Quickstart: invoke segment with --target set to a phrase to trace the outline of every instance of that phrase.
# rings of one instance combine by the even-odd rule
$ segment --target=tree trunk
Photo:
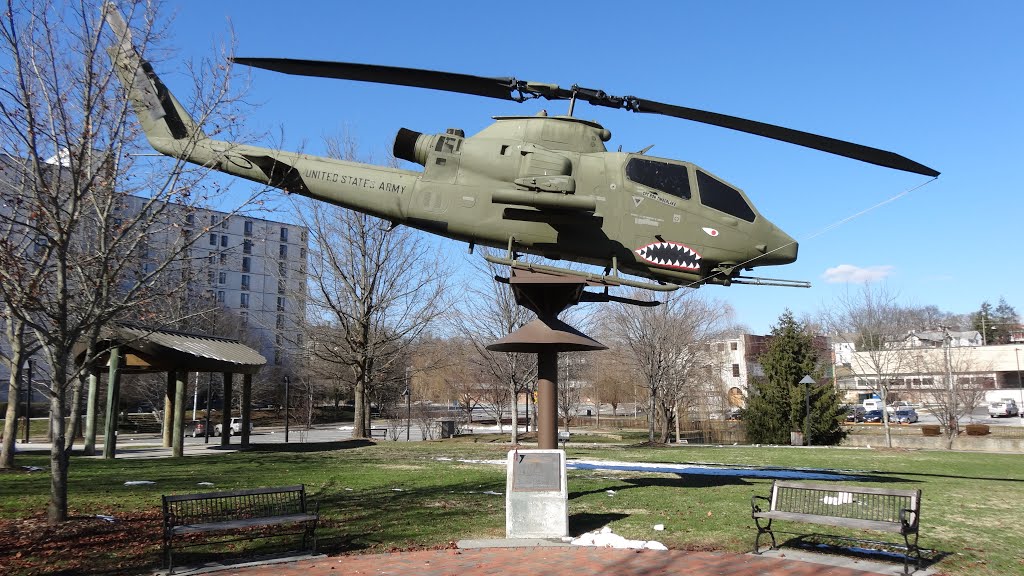
[[[513,445],[518,444],[518,397],[515,379],[510,380],[510,388],[512,400],[511,423],[512,430],[511,431],[511,442]]]
[[[0,469],[9,469],[14,467],[15,444],[17,433],[17,409],[19,402],[18,385],[20,378],[20,365],[13,364],[14,368],[10,374],[8,386],[8,401],[3,432],[2,450],[0,448]],[[31,395],[31,387],[28,394]]]
[[[352,438],[366,438],[365,430],[366,426],[364,394],[365,394],[365,384],[361,379],[356,382],[354,389],[354,416],[353,423]]]
[[[51,526],[61,523],[67,520],[68,505],[67,500],[68,452],[65,445],[65,434],[64,405],[63,390],[58,390],[51,396],[50,409],[50,429],[53,435],[50,454],[51,476],[51,495],[47,510],[47,524]],[[55,378],[62,376],[58,371]]]
[[[655,429],[656,407],[656,388],[653,387],[649,388],[650,394],[648,412],[648,422],[649,442],[653,443],[655,440]]]

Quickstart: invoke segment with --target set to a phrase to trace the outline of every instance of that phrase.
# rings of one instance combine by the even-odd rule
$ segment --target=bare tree
[[[112,38],[103,25],[104,7],[102,1],[63,2],[32,0],[7,7],[0,17],[0,50],[9,65],[0,98],[0,140],[16,166],[14,176],[6,174],[5,199],[2,221],[8,242],[0,246],[0,298],[8,304],[8,313],[30,331],[50,369],[50,379],[43,390],[50,402],[51,456],[51,495],[47,519],[52,525],[67,518],[67,477],[70,449],[79,420],[83,370],[105,352],[96,346],[102,326],[117,319],[140,319],[137,311],[181,288],[183,283],[163,281],[189,246],[206,232],[200,228],[185,233],[171,207],[201,202],[205,191],[199,184],[209,169],[182,170],[181,164],[163,161],[155,171],[145,158],[128,154],[137,147],[137,133],[128,103],[119,93],[115,74],[149,83],[139,55],[150,51],[160,38],[152,23],[159,21],[152,5],[133,4],[128,20],[137,24],[138,53],[118,16],[113,22],[118,28]],[[232,104],[224,67],[205,64],[196,69],[195,116],[201,123]],[[181,239],[143,263],[138,257],[151,237],[180,235]],[[175,101],[166,101],[188,120],[181,144],[186,147],[205,136]],[[76,366],[71,355],[75,344],[85,345],[84,363]],[[111,44],[119,65],[113,67],[101,47]]]
[[[714,361],[710,357],[710,341],[721,333],[731,313],[724,305],[703,300],[694,290],[681,290],[666,295],[659,306],[647,307],[624,305],[611,308],[612,312],[605,317],[604,333],[608,334],[630,352],[632,363],[647,389],[649,441],[654,442],[656,420],[662,423],[659,442],[667,442],[669,438],[669,425],[676,416],[680,401],[696,393],[695,385],[701,383],[698,374]],[[638,300],[651,299],[650,293],[636,290],[630,297]]]
[[[295,202],[304,225],[310,230],[309,305],[312,315],[312,354],[316,359],[349,369],[353,383],[355,412],[353,437],[363,438],[369,421],[368,406],[376,375],[385,373],[404,357],[399,353],[446,311],[445,299],[449,267],[433,257],[433,250],[420,232],[402,227],[396,228],[377,218],[314,200],[296,197]],[[352,160],[358,158],[358,150],[352,138],[328,139],[328,152],[331,157]]]
[[[915,378],[923,382],[919,389],[921,395],[928,404],[945,432],[947,449],[951,449],[953,441],[959,433],[961,420],[970,415],[974,408],[985,399],[985,386],[994,386],[991,376],[976,376],[991,370],[991,366],[982,365],[974,348],[962,346],[952,346],[948,332],[944,329],[945,336],[942,348],[922,348],[898,351],[909,357],[908,366],[915,374]]]
[[[884,406],[888,405],[893,386],[902,386],[902,375],[911,366],[911,356],[903,353],[893,353],[894,348],[899,346],[909,331],[917,327],[913,323],[921,317],[911,309],[898,303],[897,297],[884,286],[874,286],[865,283],[858,292],[845,294],[824,314],[823,324],[841,339],[855,344],[857,364],[855,370],[874,383],[875,389]],[[892,442],[888,410],[882,409],[886,447],[892,447]]]
[[[519,329],[535,317],[530,311],[516,303],[510,287],[492,280],[500,271],[499,267],[481,258],[473,258],[475,273],[468,281],[464,289],[465,296],[459,304],[459,312],[456,318],[456,324],[461,334],[472,343],[476,352],[473,358],[480,374],[485,375],[482,381],[482,408],[494,412],[502,431],[502,418],[508,409],[511,413],[512,430],[511,443],[518,443],[518,397],[521,392],[528,391],[536,376],[536,360],[534,355],[488,351],[486,346]]]

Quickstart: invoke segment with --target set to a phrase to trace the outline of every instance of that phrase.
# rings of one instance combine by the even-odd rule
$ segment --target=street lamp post
[[[285,443],[288,443],[289,439],[289,394],[290,378],[286,375],[284,378],[284,387],[285,389],[284,394],[285,398],[284,407],[284,423]]]
[[[208,384],[206,394],[206,410],[204,428],[204,444],[208,444],[210,436],[210,420],[211,406],[212,386],[213,374],[211,371],[208,375]]]
[[[411,417],[411,392],[409,375],[411,370],[407,366],[405,374],[406,386],[401,395],[406,399],[407,406],[406,431],[406,441],[410,441]]]
[[[1020,348],[1015,348],[1015,354],[1017,370],[1019,392],[1021,396],[1021,403],[1018,408],[1019,412],[1019,416],[1022,420],[1022,423],[1024,423],[1024,386],[1022,386],[1021,377],[1020,361],[1019,356]]]
[[[799,383],[805,386],[805,415],[804,434],[805,444],[810,447],[811,444],[810,427],[810,387],[816,384],[815,380],[809,375],[805,375],[800,381]]]
[[[31,402],[32,390],[33,369],[34,363],[33,359],[29,358],[27,364],[26,385],[26,389],[24,411],[25,424],[23,434],[23,442],[28,444],[30,437]]]

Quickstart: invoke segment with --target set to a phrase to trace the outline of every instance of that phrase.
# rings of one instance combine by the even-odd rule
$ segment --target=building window
[[[279,261],[278,266],[278,271],[279,277],[283,278],[287,277],[287,270],[286,263],[282,261]]]
[[[300,234],[302,242],[306,242],[308,239],[308,230],[303,229]]]
[[[220,239],[220,243],[221,247],[227,247],[228,245],[228,236],[226,235],[222,235]]]
[[[732,364],[732,376],[735,377],[739,377],[740,375],[740,365],[738,364]]]
[[[246,239],[243,243],[243,253],[246,254],[251,254],[252,252],[252,241],[248,239]]]
[[[210,265],[214,265],[215,264],[217,259],[216,254],[215,252],[210,252],[207,259]]]
[[[284,311],[285,309],[286,302],[284,297],[279,296],[278,298],[277,296],[277,310],[280,311]]]
[[[249,293],[241,293],[240,296],[240,301],[239,306],[243,309],[249,309]]]
[[[194,213],[188,213],[185,218],[185,222],[190,225],[194,225],[195,220]]]
[[[208,282],[209,284],[213,284],[214,280],[214,270],[210,269],[211,270],[207,270],[207,276]]]
[[[225,272],[221,271],[223,272],[219,272],[218,277],[218,283],[222,285],[226,284],[227,277]]]
[[[240,311],[239,314],[240,321],[243,326],[248,324],[249,319],[247,311]]]
[[[222,304],[224,303],[225,299],[225,292],[221,290],[222,291],[217,291],[217,303]]]
[[[730,350],[735,351],[738,349],[738,343],[736,342],[730,342]]]
[[[222,265],[226,265],[227,261],[227,255],[224,253],[220,253],[219,256],[219,263]]]
[[[300,248],[300,258],[304,260],[305,258],[306,260],[307,252],[306,248]]]
[[[279,329],[283,329],[284,325],[284,315],[282,314],[278,314],[276,318],[276,328]]]
[[[280,294],[284,294],[286,290],[286,280],[282,278],[278,280],[278,293]]]
[[[279,247],[279,257],[282,258],[287,258],[287,250],[288,246],[285,244],[280,244]]]
[[[209,243],[212,246],[216,246],[218,241],[218,235],[216,234],[210,234]]]
[[[228,229],[229,225],[229,221],[227,217],[224,217],[220,222],[220,227],[223,229]]]
[[[250,272],[251,270],[251,258],[247,257],[243,257],[242,260],[242,272]]]
[[[288,240],[288,228],[284,227],[283,226],[280,230],[280,241],[283,242],[287,242]]]
[[[250,290],[250,276],[245,274],[241,275],[241,290]]]
[[[216,225],[217,223],[217,216],[211,213],[210,218],[210,225],[211,227]]]
[[[253,233],[253,222],[248,220],[244,221],[244,228],[243,232],[245,237],[251,237]]]

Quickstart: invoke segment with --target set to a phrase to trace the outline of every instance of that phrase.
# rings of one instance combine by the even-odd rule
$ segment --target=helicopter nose
[[[783,265],[792,263],[797,260],[799,246],[797,241],[782,231],[776,228],[771,236],[771,241],[767,244],[761,244],[755,247],[765,255],[759,259],[762,264],[771,265]]]

